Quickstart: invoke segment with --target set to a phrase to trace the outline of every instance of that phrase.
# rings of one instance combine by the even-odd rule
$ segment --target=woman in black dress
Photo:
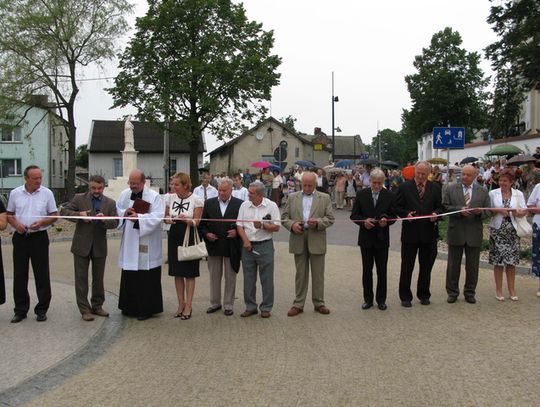
[[[178,261],[178,256],[177,252],[178,246],[182,246],[187,225],[191,226],[190,228],[189,245],[194,244],[194,233],[195,229],[199,224],[204,204],[203,200],[195,195],[191,191],[191,181],[189,175],[182,173],[176,173],[172,178],[172,191],[166,204],[165,218],[165,223],[172,224],[168,236],[168,255],[169,275],[175,277],[175,284],[178,301],[178,308],[175,316],[183,320],[190,319],[192,314],[192,302],[194,294],[195,284],[195,278],[200,276],[199,267],[200,260],[182,261]]]
[[[3,266],[1,247],[1,241],[0,244],[0,305],[6,302],[5,284]],[[2,201],[0,199],[0,230],[4,230],[7,225],[7,218],[6,209]]]

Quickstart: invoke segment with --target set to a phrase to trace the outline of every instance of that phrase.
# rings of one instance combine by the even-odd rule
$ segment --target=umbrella
[[[461,167],[458,166],[453,164],[448,165],[450,166],[444,166],[441,168],[441,172],[447,172],[449,168],[450,169],[456,171],[454,172],[459,172],[461,171]]]
[[[350,159],[344,159],[346,160],[342,160],[336,163],[335,166],[337,168],[342,168],[349,167],[354,165],[354,161]]]
[[[251,163],[250,166],[256,168],[267,168],[271,166],[272,164],[268,162],[264,161],[259,161],[257,162]]]
[[[440,157],[436,157],[428,160],[427,161],[432,164],[440,165],[444,165],[448,164],[448,160],[445,159]]]
[[[337,167],[333,167],[326,170],[327,175],[328,174],[332,174],[343,173],[346,171],[342,168]]]
[[[372,158],[368,158],[366,159],[362,159],[358,160],[358,163],[361,165],[376,165],[379,163],[378,160]]]
[[[324,169],[322,170],[327,171],[331,169],[335,167],[334,166],[332,163],[331,165],[327,165],[322,168]]]
[[[509,144],[505,144],[503,145],[499,145],[490,150],[490,151],[485,154],[489,156],[491,155],[500,156],[512,154],[518,154],[523,153],[523,151],[517,147],[513,145]]]
[[[272,164],[268,167],[269,169],[269,170],[273,172],[274,171],[279,171],[280,173],[282,172],[282,168],[278,165]]]
[[[398,168],[399,166],[399,164],[395,162],[390,160],[385,160],[387,161],[383,161],[380,163],[382,167],[383,166],[394,168]]]
[[[520,154],[522,155],[517,155],[513,157],[506,161],[506,164],[511,165],[520,165],[532,162],[536,162],[536,158],[530,155],[524,154]]]
[[[313,162],[309,160],[299,160],[294,163],[305,168],[311,168],[316,166],[317,165]]]
[[[460,164],[467,164],[471,163],[479,161],[478,160],[478,158],[474,157],[466,157],[460,161]]]

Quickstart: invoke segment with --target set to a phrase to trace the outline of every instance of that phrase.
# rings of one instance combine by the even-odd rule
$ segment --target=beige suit
[[[283,226],[290,230],[289,252],[295,254],[296,276],[295,282],[296,296],[293,306],[297,308],[303,309],[306,298],[309,281],[309,270],[311,266],[312,282],[312,300],[315,307],[324,306],[324,276],[326,245],[326,229],[334,224],[334,218],[331,200],[328,194],[315,191],[313,195],[313,199],[309,217],[317,220],[317,228],[309,228],[298,234],[291,231],[292,225],[297,222],[304,222],[303,209],[303,192],[297,192],[290,194],[282,214]]]

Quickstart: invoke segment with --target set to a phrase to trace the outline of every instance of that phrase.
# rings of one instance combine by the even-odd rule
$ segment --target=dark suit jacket
[[[316,187],[317,191],[321,192],[328,193],[329,188],[329,184],[328,180],[326,176],[322,176],[322,186],[320,187]]]
[[[482,220],[488,216],[487,210],[480,213],[481,214],[464,216],[461,213],[449,215],[448,235],[448,242],[450,245],[463,246],[466,244],[472,247],[481,247],[483,236],[483,224]],[[443,198],[443,204],[447,212],[459,210],[465,206],[462,183],[454,183],[444,187]],[[477,184],[473,184],[472,196],[469,207],[490,207],[490,199],[487,189]]]
[[[71,247],[71,252],[77,255],[82,256],[107,257],[107,247],[106,230],[116,228],[118,224],[118,220],[95,221],[88,222],[78,219],[73,220],[69,220],[77,223]],[[78,216],[81,211],[92,211],[92,195],[90,191],[86,193],[76,194],[69,204],[61,209],[60,214],[67,216]],[[103,195],[101,206],[101,213],[106,216],[117,216],[116,204],[115,201]]]
[[[395,194],[383,188],[379,193],[376,206],[373,203],[372,192],[371,188],[367,188],[358,190],[355,201],[350,217],[351,220],[364,220],[370,218],[377,219],[384,218],[395,218],[395,204],[396,198]],[[380,227],[377,223],[374,228],[370,229],[365,228],[364,224],[360,222],[355,223],[360,227],[358,237],[358,245],[367,248],[382,248],[389,247],[390,242],[389,237],[389,226],[396,221],[390,221],[386,227]]]
[[[435,213],[439,214],[445,212],[442,204],[441,187],[437,184],[428,180],[426,183],[423,200],[420,201],[415,181],[411,180],[405,182],[400,185],[397,191],[396,206],[396,212],[401,218],[406,218],[410,212],[415,212],[415,216],[428,215]],[[402,230],[401,239],[403,243],[414,243],[427,244],[431,243],[437,238],[436,233],[436,222],[432,222],[428,219],[408,221],[402,221]]]
[[[240,264],[240,257],[242,245],[241,240],[238,236],[234,239],[227,239],[227,232],[232,229],[236,230],[236,222],[215,222],[202,220],[200,224],[199,229],[205,241],[209,256],[220,256],[229,257],[234,271],[238,272]],[[237,219],[240,206],[243,202],[242,200],[231,196],[230,201],[224,215],[221,214],[219,203],[219,198],[211,198],[206,200],[204,206],[202,214],[202,219]],[[213,233],[218,236],[218,240],[212,242],[205,238],[208,233]]]

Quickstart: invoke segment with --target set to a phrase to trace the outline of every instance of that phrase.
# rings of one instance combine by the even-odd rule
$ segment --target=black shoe
[[[25,314],[15,314],[11,320],[11,323],[18,323],[27,318],[27,315]]]
[[[206,313],[210,314],[220,310],[222,309],[222,306],[221,305],[217,307],[209,307],[206,311]]]
[[[467,296],[469,297],[465,297],[465,300],[467,303],[474,304],[476,303],[476,301],[475,297],[471,296]]]
[[[137,317],[137,320],[142,321],[149,319],[153,316],[151,315],[142,315]]]
[[[402,302],[401,300],[401,305],[404,307],[408,308],[412,307],[412,305],[411,301],[409,301],[403,300]]]
[[[47,320],[47,318],[46,314],[42,313],[44,314],[37,314],[36,321],[41,322],[43,322]]]
[[[378,309],[382,311],[386,310],[387,309],[387,305],[384,303],[379,303],[378,305]]]
[[[453,296],[448,296],[447,301],[449,303],[455,303],[457,301],[457,297]]]
[[[232,316],[234,313],[235,312],[231,309],[227,309],[224,311],[224,315],[227,316]]]
[[[430,300],[426,298],[425,299],[421,299],[420,302],[423,305],[428,305],[430,304]]]
[[[366,310],[372,307],[373,306],[373,302],[366,302],[362,304],[362,309],[365,310]]]

